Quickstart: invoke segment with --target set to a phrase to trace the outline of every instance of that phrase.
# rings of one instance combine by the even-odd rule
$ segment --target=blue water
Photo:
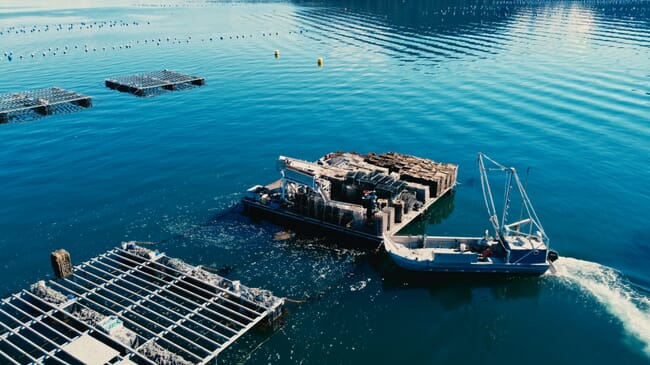
[[[93,96],[93,109],[0,126],[0,296],[5,297],[50,274],[49,252],[63,246],[77,264],[130,239],[160,241],[157,248],[191,263],[233,268],[227,276],[306,303],[290,306],[284,325],[277,333],[249,335],[226,353],[222,363],[414,363],[556,364],[589,363],[650,364],[650,192],[650,4],[646,1],[318,1],[193,1],[145,2],[71,1],[49,7],[36,0],[3,2],[0,6],[0,93],[58,86]],[[404,277],[385,256],[331,247],[320,238],[300,237],[287,241],[274,241],[272,236],[282,228],[229,212],[248,187],[276,179],[275,160],[281,154],[310,160],[335,150],[366,152],[398,151],[461,165],[457,193],[414,230],[434,234],[480,235],[488,225],[478,181],[476,153],[480,151],[523,172],[530,167],[528,191],[555,249],[560,252],[556,275],[524,279]],[[206,86],[144,99],[104,88],[105,77],[168,69],[206,77]]]

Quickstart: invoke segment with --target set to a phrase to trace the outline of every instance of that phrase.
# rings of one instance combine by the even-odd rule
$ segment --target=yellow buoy
[[[322,67],[323,65],[323,59],[319,57],[317,60],[317,63],[319,67]]]
[[[279,58],[280,54],[279,50],[275,50],[275,51],[274,55],[275,53],[275,58]]]

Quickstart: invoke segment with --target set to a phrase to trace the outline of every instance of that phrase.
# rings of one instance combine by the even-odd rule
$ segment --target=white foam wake
[[[557,271],[555,275],[578,286],[592,295],[613,315],[621,321],[626,331],[644,344],[643,352],[650,358],[650,298],[634,288],[622,274],[614,269],[595,263],[567,257],[562,257],[554,263]]]

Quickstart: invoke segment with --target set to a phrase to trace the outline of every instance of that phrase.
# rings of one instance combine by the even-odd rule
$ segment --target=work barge
[[[328,154],[313,162],[280,156],[277,162],[277,169],[281,175],[280,179],[270,184],[252,186],[242,201],[245,214],[268,217],[279,224],[298,228],[323,229],[329,236],[333,233],[356,245],[377,245],[382,243],[385,234],[393,235],[422,215],[444,195],[450,193],[457,181],[458,165],[436,162],[429,159],[392,152],[377,154],[373,153],[363,154],[352,152],[337,152]]]
[[[280,316],[285,301],[266,290],[246,287],[239,282],[227,279],[199,266],[194,266],[133,242],[127,242],[118,247],[73,268],[67,252],[60,250],[52,253],[52,264],[57,278],[35,283],[31,287],[2,300],[0,307],[0,364],[140,364],[175,365],[216,363],[218,355],[236,340],[257,325],[271,324]]]

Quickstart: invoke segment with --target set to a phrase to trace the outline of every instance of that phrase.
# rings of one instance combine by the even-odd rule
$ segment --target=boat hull
[[[460,263],[456,264],[450,263],[441,264],[434,261],[428,261],[412,260],[391,252],[388,252],[393,261],[400,267],[408,271],[425,272],[456,273],[483,273],[506,274],[535,275],[542,275],[549,269],[549,264],[507,264],[486,262],[466,263]]]
[[[385,236],[383,243],[386,251],[397,265],[406,270],[420,272],[465,273],[484,273],[530,275],[541,275],[549,269],[549,264],[539,250],[530,250],[530,260],[507,261],[508,256],[502,251],[498,251],[501,246],[498,241],[488,237],[456,237],[424,236],[415,237],[411,236]]]
[[[297,232],[312,236],[322,236],[335,241],[342,247],[369,249],[375,249],[382,243],[382,237],[340,226],[292,212],[286,209],[278,208],[252,200],[245,197],[242,201],[244,209],[244,213],[250,216],[258,217],[279,225],[292,229]]]

